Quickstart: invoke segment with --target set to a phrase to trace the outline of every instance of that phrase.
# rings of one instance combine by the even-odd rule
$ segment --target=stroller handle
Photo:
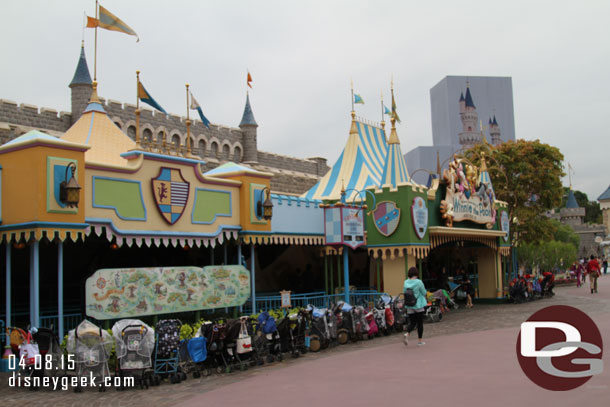
[[[125,330],[127,330],[129,328],[140,328],[142,334],[143,333],[145,335],[147,333],[148,329],[147,327],[143,325],[138,325],[132,324],[125,327],[121,330],[121,335],[124,336],[125,334]]]

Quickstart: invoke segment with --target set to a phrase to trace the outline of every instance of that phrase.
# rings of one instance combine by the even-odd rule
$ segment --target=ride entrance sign
[[[362,208],[349,206],[337,206],[324,208],[325,214],[325,244],[330,245],[345,245],[353,249],[355,249],[365,244],[364,237],[364,220]]]

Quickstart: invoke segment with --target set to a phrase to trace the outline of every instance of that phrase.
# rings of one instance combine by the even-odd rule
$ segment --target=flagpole
[[[97,38],[98,26],[96,23],[95,30],[95,36],[94,57],[94,81],[96,81],[97,63]],[[95,16],[96,20],[99,20],[98,11],[98,0],[96,0],[96,5]]]
[[[383,100],[383,93],[381,90],[380,94],[381,98],[381,111],[382,115],[381,119],[381,125],[383,131],[385,128],[384,114],[385,115]]]
[[[355,111],[354,106],[354,98],[353,83],[353,79],[350,79],[351,89],[351,102],[352,112],[354,112]]]
[[[139,75],[140,71],[136,70],[137,81],[136,92],[136,108],[135,112],[136,116],[136,133],[135,137],[136,147],[137,149],[140,145],[139,129],[140,125],[140,118],[139,97]]]
[[[190,130],[191,122],[189,116],[189,85],[187,82],[186,87],[186,105],[187,115],[186,126],[187,130],[186,149],[186,155],[190,157],[192,149],[191,146]]]

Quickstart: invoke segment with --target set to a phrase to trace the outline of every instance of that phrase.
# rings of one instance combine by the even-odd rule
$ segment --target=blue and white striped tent
[[[389,186],[395,189],[398,185],[410,182],[405,161],[395,129],[393,128],[391,131],[390,139],[388,143],[389,149],[380,186]]]
[[[345,147],[338,159],[326,175],[308,191],[302,196],[308,199],[327,200],[340,200],[342,187],[347,191],[347,201],[364,199],[364,196],[360,197],[354,190],[362,191],[368,187],[380,185],[384,174],[384,168],[388,153],[388,145],[386,141],[384,130],[380,128],[354,118],[352,123],[348,140]]]

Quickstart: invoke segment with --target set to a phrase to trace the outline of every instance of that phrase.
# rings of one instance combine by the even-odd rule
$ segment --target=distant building
[[[494,145],[510,140],[515,140],[515,133],[512,88],[512,79],[508,77],[477,77],[447,76],[430,90],[433,146],[420,146],[410,151],[405,155],[408,171],[416,182],[426,185],[430,172],[436,173],[437,167],[437,152],[442,169],[446,167],[449,160],[453,155],[484,141]]]
[[[588,224],[584,223],[584,218],[586,214],[585,208],[579,206],[572,190],[570,189],[565,207],[561,209],[559,213],[553,212],[550,216],[563,224],[571,227],[580,238],[580,243],[578,253],[579,258],[587,257],[593,255],[598,256],[602,254],[600,244],[606,235],[608,230],[606,224]]]
[[[599,201],[603,216],[603,224],[605,228],[606,233],[610,233],[610,186],[596,199]],[[610,234],[607,234],[604,240],[601,244],[603,252],[606,257],[610,256]]]

